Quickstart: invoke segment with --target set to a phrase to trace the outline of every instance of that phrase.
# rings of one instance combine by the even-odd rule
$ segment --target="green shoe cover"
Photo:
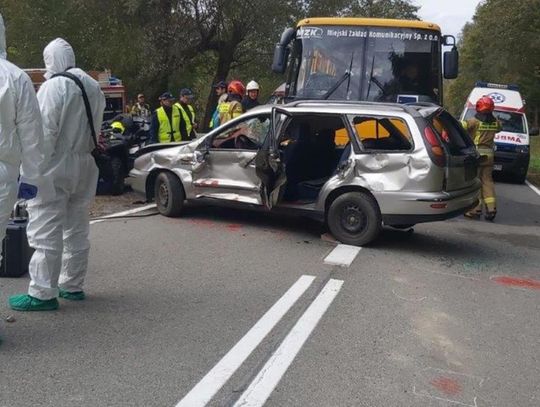
[[[9,304],[11,309],[19,311],[46,311],[55,310],[60,306],[56,298],[48,300],[41,300],[26,294],[20,294],[9,297]]]
[[[85,295],[84,291],[71,292],[61,289],[59,289],[59,297],[67,300],[76,301],[81,301],[85,299]]]

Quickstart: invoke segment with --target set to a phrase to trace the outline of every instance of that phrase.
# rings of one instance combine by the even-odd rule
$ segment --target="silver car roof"
[[[391,114],[402,115],[409,115],[413,117],[426,117],[443,108],[431,103],[422,103],[407,105],[392,103],[366,102],[352,101],[334,101],[306,100],[304,101],[296,101],[283,105],[264,105],[250,110],[249,114],[268,113],[275,107],[293,113],[318,113],[349,114],[362,114],[385,115]]]

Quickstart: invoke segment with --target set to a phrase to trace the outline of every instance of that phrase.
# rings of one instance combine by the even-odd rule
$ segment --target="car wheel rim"
[[[168,205],[169,195],[169,191],[167,185],[163,182],[159,184],[158,195],[159,202],[162,207],[166,207]]]
[[[341,215],[341,225],[347,232],[352,234],[356,234],[364,230],[367,224],[367,217],[358,205],[352,204],[348,204],[344,206]]]

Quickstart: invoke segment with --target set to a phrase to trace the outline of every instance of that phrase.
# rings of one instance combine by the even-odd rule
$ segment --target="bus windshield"
[[[298,29],[292,52],[289,95],[295,98],[319,99],[360,100],[407,103],[412,102],[433,102],[440,103],[441,97],[441,40],[439,31],[404,28],[340,26],[312,27],[303,26]]]

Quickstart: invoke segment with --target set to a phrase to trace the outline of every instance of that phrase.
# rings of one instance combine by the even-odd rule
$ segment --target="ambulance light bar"
[[[504,84],[500,84],[490,83],[482,81],[478,81],[475,86],[478,87],[488,88],[499,89],[506,89],[515,91],[519,91],[519,86],[514,84],[510,84],[506,85]]]

